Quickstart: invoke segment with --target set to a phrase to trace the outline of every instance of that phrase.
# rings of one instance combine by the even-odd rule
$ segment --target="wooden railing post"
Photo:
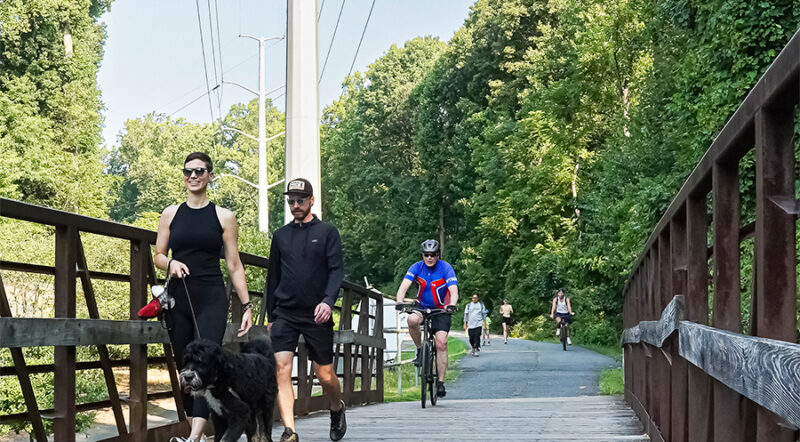
[[[755,332],[758,336],[797,343],[796,314],[796,245],[795,238],[796,214],[793,204],[795,200],[794,154],[793,147],[793,111],[789,108],[777,110],[762,108],[756,115],[756,231],[755,235],[756,277],[755,310],[752,315],[756,322]],[[793,431],[780,427],[774,414],[758,406],[757,421],[757,441],[791,442],[795,439]]]
[[[649,344],[643,343],[641,348],[645,354],[646,388],[645,401],[643,404],[652,422],[656,423],[657,415],[657,400],[653,398],[657,396],[656,383],[657,374],[656,371],[656,360],[653,353],[649,347]],[[647,283],[644,305],[643,306],[643,313],[640,317],[640,320],[650,320],[654,319],[656,310],[655,301],[657,294],[658,275],[657,271],[658,267],[658,242],[656,241],[650,251],[649,256],[648,270],[649,276]]]
[[[737,333],[740,333],[740,256],[739,241],[740,215],[738,165],[715,162],[712,170],[713,192],[714,254],[714,291],[712,321],[712,327]],[[746,399],[720,382],[714,380],[714,437],[717,442],[745,441]]]
[[[384,348],[378,348],[375,350],[376,358],[376,380],[377,402],[382,403],[384,400]],[[384,306],[383,304],[383,296],[378,296],[376,299],[376,304],[375,323],[373,331],[373,336],[378,337],[383,337]]]
[[[74,346],[57,346],[54,350],[54,401],[55,417],[53,422],[54,438],[56,442],[75,441],[76,387],[75,373],[76,363],[76,350]],[[54,303],[55,317],[60,318],[76,318],[76,275],[77,253],[77,229],[73,226],[56,226],[55,261],[55,277],[54,281],[55,297]]]
[[[301,416],[309,414],[309,403],[311,395],[311,382],[313,378],[313,370],[309,376],[309,357],[308,348],[305,341],[302,337],[298,343],[297,360],[297,398],[294,404],[294,413]]]
[[[664,440],[671,440],[670,433],[671,407],[671,380],[670,376],[671,370],[668,362],[661,350],[655,349],[657,363],[658,383],[658,392],[657,396],[658,410],[656,414],[658,418],[657,423]],[[658,295],[655,301],[655,309],[652,320],[658,320],[662,311],[668,304],[672,297],[672,256],[670,244],[670,231],[666,229],[659,235],[659,286]]]
[[[368,394],[371,385],[371,373],[369,369],[369,359],[370,347],[366,345],[360,345],[360,368],[361,390],[362,403],[366,403]],[[367,295],[362,293],[359,312],[359,328],[358,333],[364,335],[369,335],[369,309],[370,299]]]
[[[706,194],[701,197],[691,197],[687,199],[686,207],[687,229],[687,286],[686,297],[687,319],[696,323],[708,325],[708,271],[707,242],[708,228],[707,223]],[[707,374],[693,364],[688,364],[688,389],[691,393],[688,399],[688,432],[689,440],[693,442],[711,442],[713,437],[713,428],[711,408],[712,400],[711,379]]]
[[[344,354],[342,363],[343,375],[343,383],[342,387],[344,400],[348,406],[353,404],[353,385],[354,379],[352,365],[353,351],[352,353],[353,344],[343,344]],[[352,329],[352,291],[349,289],[343,289],[341,308],[340,325],[340,330],[348,330]]]
[[[129,425],[131,441],[144,442],[147,436],[147,345],[139,344],[130,344],[129,397]],[[149,242],[145,240],[131,240],[130,259],[130,320],[138,320],[138,311],[147,301],[147,295],[148,267],[150,248]]]
[[[672,357],[671,376],[671,406],[670,433],[672,442],[684,442],[688,440],[687,423],[688,419],[687,410],[687,362],[678,353],[677,332],[668,341],[667,348],[663,349]],[[670,223],[670,233],[672,264],[672,298],[676,295],[685,295],[687,290],[687,239],[686,214],[685,209],[676,214]]]

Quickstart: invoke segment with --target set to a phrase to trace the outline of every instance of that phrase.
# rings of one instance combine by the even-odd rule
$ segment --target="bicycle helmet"
[[[435,240],[431,239],[425,241],[421,244],[423,253],[438,253],[439,251],[439,242]]]

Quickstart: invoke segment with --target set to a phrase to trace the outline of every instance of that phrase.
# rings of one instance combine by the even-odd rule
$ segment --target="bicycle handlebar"
[[[452,312],[445,308],[425,308],[421,306],[418,302],[408,304],[398,304],[402,307],[397,310],[406,313],[419,312],[426,315],[447,314],[451,314],[456,312],[455,307]]]

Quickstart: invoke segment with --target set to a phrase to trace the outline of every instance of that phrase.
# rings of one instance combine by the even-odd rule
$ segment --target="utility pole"
[[[268,185],[266,143],[271,140],[286,133],[284,132],[275,135],[267,139],[266,134],[265,101],[266,95],[280,88],[279,87],[268,92],[265,89],[265,42],[270,40],[281,39],[285,37],[256,37],[248,35],[240,34],[241,38],[248,38],[258,41],[259,45],[259,88],[258,92],[234,82],[222,80],[222,83],[236,85],[258,96],[258,138],[254,137],[234,128],[224,127],[220,130],[229,130],[243,135],[258,142],[258,185],[254,186],[258,188],[259,215],[258,213],[259,231],[267,233],[269,230],[269,213],[268,190],[284,180]],[[253,184],[239,177],[235,177],[249,184]],[[220,174],[220,177],[233,175]]]
[[[320,133],[318,54],[317,10],[317,0],[287,0],[287,53],[286,138],[285,167],[286,181],[299,177],[307,178],[313,185],[315,203],[312,211],[321,218],[322,211],[320,160]],[[286,224],[294,218],[289,210],[284,210]]]

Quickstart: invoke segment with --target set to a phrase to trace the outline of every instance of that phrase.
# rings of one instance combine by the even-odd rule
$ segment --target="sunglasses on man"
[[[193,174],[198,177],[200,177],[204,176],[207,171],[207,169],[205,168],[200,167],[196,168],[184,168],[182,169],[184,177],[189,177]]]
[[[438,253],[423,253],[423,256],[427,258],[431,258],[438,257]]]
[[[289,206],[292,206],[296,204],[301,206],[304,205],[307,200],[307,198],[287,198],[287,202]]]

